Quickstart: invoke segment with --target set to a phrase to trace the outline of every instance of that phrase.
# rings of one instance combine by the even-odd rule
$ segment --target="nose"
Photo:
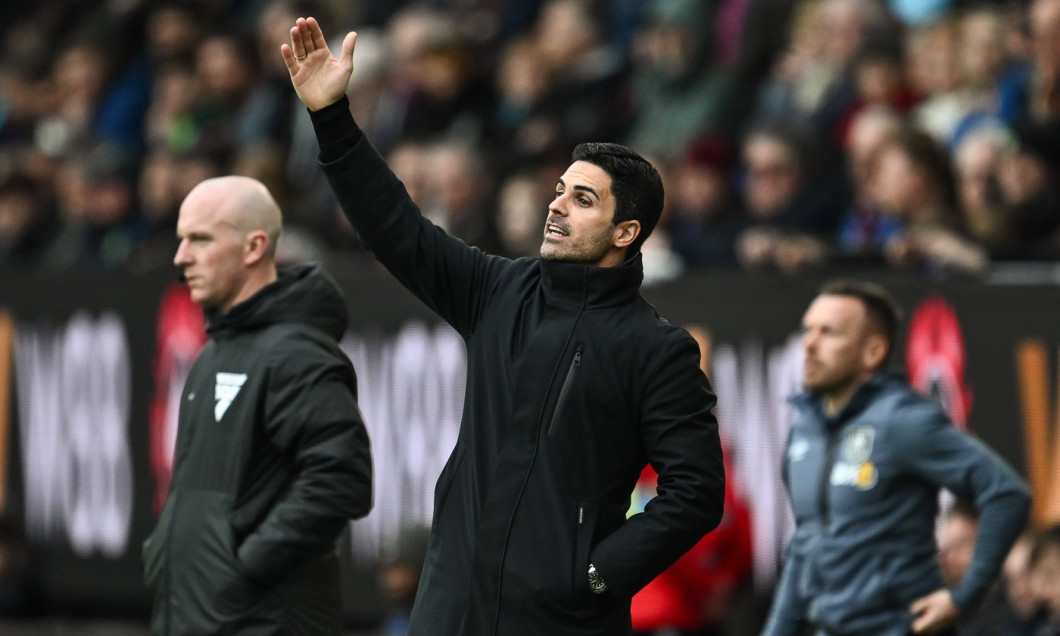
[[[553,214],[566,217],[568,214],[567,209],[568,193],[565,193],[558,196],[554,197],[549,206],[549,212]]]
[[[186,246],[186,240],[182,239],[179,244],[173,260],[175,266],[182,267],[191,263]]]

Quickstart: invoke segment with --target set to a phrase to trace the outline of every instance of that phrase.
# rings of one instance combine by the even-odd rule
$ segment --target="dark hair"
[[[951,507],[945,512],[945,518],[950,519],[956,517],[963,517],[977,522],[979,518],[979,512],[971,502],[962,498],[956,498]]]
[[[664,199],[664,189],[660,175],[653,165],[631,149],[615,143],[582,143],[575,148],[571,156],[571,161],[586,161],[603,169],[611,178],[611,190],[616,202],[612,225],[631,220],[640,221],[641,232],[628,247],[626,257],[631,256],[639,251],[645,240],[650,236],[660,217]]]
[[[889,145],[899,149],[921,174],[925,175],[934,188],[942,203],[952,205],[956,200],[955,183],[950,159],[945,149],[928,134],[915,128],[907,126],[903,128],[890,140]]]
[[[1042,531],[1035,537],[1034,544],[1029,556],[1029,563],[1031,567],[1035,567],[1048,551],[1053,549],[1060,550],[1060,524],[1056,524]]]
[[[827,282],[820,290],[819,295],[846,296],[856,298],[864,305],[870,327],[882,334],[886,338],[888,345],[888,352],[884,364],[891,355],[897,335],[898,327],[902,319],[902,311],[886,289],[879,285],[868,281],[852,279],[838,279]]]
[[[822,154],[818,151],[818,145],[806,127],[787,120],[774,118],[767,118],[754,121],[744,134],[741,145],[741,152],[745,151],[751,142],[757,140],[768,140],[782,145],[787,150],[789,167],[798,172],[800,182],[805,183],[811,180],[821,171]]]

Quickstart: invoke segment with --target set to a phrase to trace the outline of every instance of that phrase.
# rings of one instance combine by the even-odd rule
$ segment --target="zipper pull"
[[[584,514],[585,508],[581,504],[578,508],[578,520],[577,524],[579,527],[584,525]]]
[[[575,367],[579,367],[581,360],[582,356],[582,352],[580,348],[575,352],[574,358],[572,364]]]

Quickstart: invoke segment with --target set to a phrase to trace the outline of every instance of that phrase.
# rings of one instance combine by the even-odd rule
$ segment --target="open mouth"
[[[546,236],[557,237],[565,237],[569,235],[569,232],[564,228],[558,225],[551,223],[547,223],[545,232]]]

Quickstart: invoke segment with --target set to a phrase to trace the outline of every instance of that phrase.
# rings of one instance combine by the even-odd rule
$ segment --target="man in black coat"
[[[643,274],[639,248],[658,220],[664,192],[656,169],[632,151],[613,144],[583,144],[558,182],[545,224],[541,258],[504,259],[467,246],[427,221],[352,119],[345,93],[352,72],[355,33],[346,37],[340,59],[331,56],[317,21],[299,19],[282,51],[298,95],[309,108],[321,147],[320,161],[331,186],[365,245],[391,273],[462,335],[467,347],[467,390],[458,441],[436,485],[432,534],[408,634],[412,636],[542,636],[630,634],[630,598],[721,521],[725,476],[713,407],[717,401],[701,368],[699,346],[687,332],[663,321],[638,293]],[[631,493],[643,468],[649,461],[658,474],[658,494],[641,513],[626,518]]]
[[[342,614],[336,541],[350,519],[366,515],[371,505],[371,466],[368,437],[356,402],[356,380],[351,362],[337,345],[347,325],[346,305],[336,285],[316,264],[277,270],[273,260],[282,225],[280,210],[262,183],[245,177],[224,177],[205,181],[194,188],[181,206],[177,229],[180,242],[174,261],[183,271],[193,300],[205,309],[209,341],[190,370],[181,398],[173,477],[161,516],[143,551],[145,582],[154,595],[151,630],[154,635],[213,634],[284,634],[314,636],[341,633]]]

